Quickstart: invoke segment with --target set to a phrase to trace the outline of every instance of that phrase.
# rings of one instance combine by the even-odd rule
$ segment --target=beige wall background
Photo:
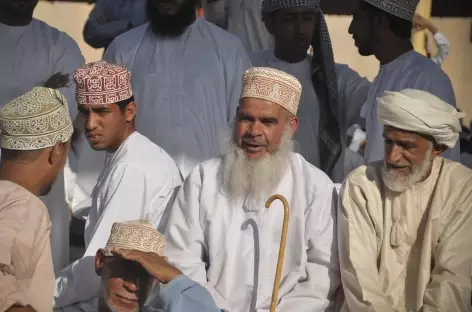
[[[471,30],[472,18],[433,18],[433,21],[450,42],[451,46],[450,55],[442,67],[451,79],[455,90],[458,106],[472,118],[472,55]],[[102,57],[102,51],[93,49],[83,41],[82,29],[93,5],[82,3],[60,3],[40,2],[34,16],[67,33],[77,42],[87,62],[98,60]],[[375,57],[361,57],[358,53],[353,41],[347,31],[351,20],[350,16],[327,16],[327,22],[329,26],[336,62],[348,64],[362,75],[372,80],[378,72],[379,65]],[[434,43],[429,39],[430,46],[434,52]]]

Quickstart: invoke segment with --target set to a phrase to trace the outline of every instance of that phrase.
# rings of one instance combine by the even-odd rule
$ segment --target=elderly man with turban
[[[366,56],[374,55],[380,61],[380,70],[374,81],[366,102],[362,108],[361,115],[365,119],[367,136],[367,143],[365,153],[366,163],[382,160],[384,156],[383,126],[377,115],[377,98],[381,96],[384,91],[400,91],[408,88],[426,91],[440,98],[450,105],[455,106],[455,97],[453,87],[449,78],[436,63],[424,56],[414,51],[411,41],[412,22],[419,0],[356,0],[357,4],[349,30],[361,55]],[[459,146],[453,146],[442,156],[456,161],[460,160]]]
[[[358,122],[361,109],[367,98],[371,83],[344,64],[335,64],[328,28],[320,7],[320,0],[263,0],[262,5],[262,17],[269,32],[275,37],[275,49],[255,52],[250,55],[252,65],[276,68],[295,76],[302,84],[303,90],[298,113],[300,120],[300,125],[294,137],[300,149],[300,153],[308,161],[325,172],[336,182],[341,182],[345,179],[344,164],[344,153],[347,148],[347,139],[346,134],[349,127]],[[314,50],[313,56],[306,53],[311,44]]]
[[[42,87],[37,87],[7,104],[0,110],[0,145],[2,149],[2,158],[0,164],[0,311],[23,311],[52,312],[53,282],[54,278],[50,239],[51,225],[47,208],[38,197],[49,193],[56,178],[66,161],[73,129],[66,99],[59,91]]]
[[[443,158],[439,155],[456,144],[461,128],[459,118],[463,116],[455,108],[429,93],[418,90],[407,89],[400,92],[387,92],[378,102],[378,116],[384,125],[385,157],[383,161],[361,167],[352,173],[345,182],[341,191],[338,221],[339,248],[341,272],[345,297],[343,311],[393,311],[470,311],[472,251],[470,240],[472,236],[472,171],[458,163]]]
[[[275,277],[284,212],[281,202],[275,202],[269,210],[264,205],[272,194],[282,194],[290,204],[290,220],[288,224],[286,255],[282,275],[277,311],[284,312],[292,311],[303,312],[326,311],[332,308],[334,294],[339,284],[339,271],[335,232],[335,217],[337,194],[334,185],[328,176],[305,160],[301,155],[294,153],[292,137],[298,126],[299,120],[296,116],[301,93],[301,84],[295,77],[275,69],[255,67],[247,71],[244,77],[244,86],[235,122],[229,139],[228,150],[223,156],[209,160],[199,165],[186,180],[178,194],[166,229],[167,245],[166,253],[170,262],[194,280],[204,285],[212,295],[219,307],[233,312],[252,311],[268,311]]]

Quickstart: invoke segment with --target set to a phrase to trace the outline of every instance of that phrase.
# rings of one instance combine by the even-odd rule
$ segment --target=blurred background
[[[427,18],[431,17],[432,22],[449,41],[450,45],[450,53],[442,67],[452,80],[459,108],[469,116],[464,121],[467,126],[472,116],[472,0],[421,0],[417,12]],[[351,4],[349,0],[322,0],[322,9],[326,15],[334,51],[336,62],[348,64],[354,69],[371,80],[375,77],[379,68],[378,61],[373,57],[363,57],[359,55],[352,39],[348,32],[348,28],[352,18],[350,14],[351,10]],[[78,43],[87,62],[99,60],[103,53],[102,49],[95,49],[89,46],[83,39],[82,31],[86,20],[93,6],[93,1],[87,0],[53,1],[45,0],[40,2],[35,11],[35,17],[42,20],[67,33]],[[433,55],[438,52],[430,31],[422,31],[414,34],[413,41],[417,51],[424,53],[426,49]]]

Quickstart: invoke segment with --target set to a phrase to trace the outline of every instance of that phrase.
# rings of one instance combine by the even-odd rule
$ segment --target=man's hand
[[[51,77],[44,83],[44,87],[53,89],[57,89],[61,88],[66,87],[69,82],[69,75],[67,74],[63,74],[59,72],[55,74]]]
[[[161,283],[165,284],[169,282],[178,276],[182,274],[182,272],[167,262],[166,258],[160,256],[154,253],[131,250],[113,248],[112,253],[125,259],[138,262],[148,273]]]
[[[430,31],[431,33],[436,34],[436,33],[438,30],[430,20],[416,13],[413,19],[413,27],[415,31],[420,31],[426,29]]]

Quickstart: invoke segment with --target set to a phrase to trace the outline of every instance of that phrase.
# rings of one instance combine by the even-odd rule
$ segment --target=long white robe
[[[375,79],[369,94],[368,99],[362,109],[361,115],[366,119],[367,144],[365,150],[365,155],[366,163],[383,160],[384,156],[384,149],[383,126],[377,115],[377,98],[382,96],[385,91],[400,91],[404,89],[416,89],[426,91],[440,98],[449,104],[455,106],[456,102],[453,87],[449,78],[442,70],[439,66],[429,59],[414,51],[410,51],[391,62],[380,67],[379,73]],[[459,161],[460,157],[459,143],[454,148],[448,151],[444,155],[445,157],[455,161]]]
[[[167,239],[166,254],[171,262],[191,278],[206,287],[212,295],[218,307],[232,312],[269,311],[282,230],[284,210],[281,201],[275,201],[269,209],[264,208],[265,202],[256,202],[250,198],[230,200],[222,187],[222,158],[215,158],[198,165],[185,181],[177,196],[165,233]],[[280,194],[286,197],[290,206],[287,242],[277,312],[304,312],[331,311],[333,307],[333,295],[339,284],[335,223],[337,192],[334,185],[326,175],[306,161],[301,155],[294,153],[291,157],[286,173],[272,194],[267,194],[267,199],[274,194]]]
[[[83,33],[85,41],[92,46],[96,48],[102,48],[106,47],[118,36],[135,27],[141,26],[147,22],[146,7],[146,0],[97,0],[85,24]]]
[[[202,19],[198,19],[179,38],[157,38],[152,32],[147,24],[134,29],[116,38],[109,47],[105,56],[106,60],[126,66],[131,71],[133,92],[140,109],[137,115],[137,130],[168,152],[177,164],[185,178],[199,162],[221,155],[221,134],[227,130],[229,122],[234,118],[241,93],[244,73],[250,66],[250,61],[239,39],[216,26]]]
[[[384,187],[380,171],[382,163],[378,162],[367,166],[363,166],[352,173],[346,181],[341,192],[338,221],[339,249],[341,273],[346,301],[341,311],[366,312],[422,311],[461,312],[471,311],[472,275],[472,251],[470,239],[472,235],[472,171],[458,163],[438,157],[434,160],[432,172],[427,179],[401,194],[393,193]]]
[[[35,86],[42,85],[53,75],[59,72],[71,75],[79,67],[84,64],[84,59],[78,46],[73,39],[66,34],[37,19],[33,19],[31,23],[26,26],[13,27],[0,23],[0,107],[4,106],[13,99],[29,91]],[[58,177],[51,191],[48,195],[41,198],[49,210],[51,224],[51,243],[55,271],[62,269],[68,264],[69,254],[68,228],[69,216],[67,204],[65,199],[64,178],[62,172]],[[75,84],[71,81],[66,88],[59,89],[67,98],[72,119],[77,113],[77,106],[75,100]]]
[[[275,55],[273,51],[263,51],[250,54],[251,62],[253,66],[265,66],[278,69],[288,73],[299,79],[302,84],[302,95],[297,115],[300,119],[299,127],[295,134],[294,139],[298,144],[300,154],[307,159],[306,160],[318,168],[320,164],[318,142],[319,144],[319,102],[312,82],[311,73],[311,64],[312,56],[308,55],[302,62],[296,63],[289,63],[279,59]],[[361,109],[367,99],[371,84],[367,79],[362,77],[356,72],[343,64],[336,64],[336,69],[338,88],[338,106],[331,109],[338,122],[340,127],[341,141],[343,148],[343,153],[334,170],[333,180],[336,182],[342,182],[346,174],[344,171],[344,151],[347,147],[347,131],[349,127],[358,122]]]
[[[166,152],[138,132],[134,132],[126,139],[115,153],[107,155],[105,167],[93,192],[93,202],[85,228],[85,237],[86,251],[82,259],[78,260],[56,275],[55,302],[55,308],[63,308],[76,303],[84,302],[84,306],[90,305],[89,301],[98,297],[100,281],[94,270],[94,261],[97,250],[105,247],[113,223],[145,218],[151,221],[156,227],[160,227],[161,219],[165,222],[171,203],[177,188],[182,182],[180,173],[175,163]]]

